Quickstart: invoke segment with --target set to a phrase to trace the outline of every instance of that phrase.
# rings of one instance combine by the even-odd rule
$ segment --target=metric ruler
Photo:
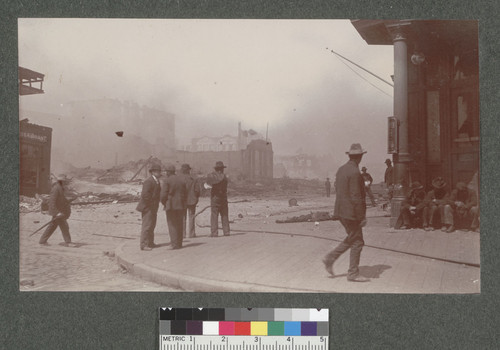
[[[159,350],[324,350],[328,349],[328,338],[329,330],[327,309],[297,309],[247,308],[168,308],[159,309]]]

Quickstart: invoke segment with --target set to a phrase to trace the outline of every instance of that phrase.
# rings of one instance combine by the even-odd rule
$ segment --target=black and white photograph
[[[210,19],[18,18],[19,135],[19,292],[167,292],[481,294],[480,261],[480,134],[478,20],[285,19]]]

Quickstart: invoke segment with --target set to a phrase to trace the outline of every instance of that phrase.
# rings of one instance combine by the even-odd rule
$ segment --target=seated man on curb
[[[479,211],[476,193],[472,189],[467,188],[466,184],[462,182],[458,182],[455,189],[451,192],[450,201],[455,209],[453,214],[455,227],[467,231],[467,230],[476,231],[479,225],[479,219],[478,221]]]
[[[396,223],[395,228],[398,229],[409,229],[413,227],[417,227],[423,224],[426,228],[428,225],[424,218],[424,209],[426,205],[425,199],[426,195],[422,185],[417,180],[411,184],[410,190],[408,194],[406,199],[402,202],[400,215]]]
[[[453,232],[454,230],[452,210],[449,199],[449,193],[446,189],[446,183],[442,177],[436,177],[432,182],[433,190],[429,191],[426,198],[426,206],[424,209],[424,230],[429,231],[434,230],[434,225],[436,221],[436,217],[439,216],[439,223],[443,232]]]

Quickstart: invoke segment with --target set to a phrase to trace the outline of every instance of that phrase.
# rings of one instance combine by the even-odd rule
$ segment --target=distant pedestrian
[[[211,232],[210,237],[218,237],[218,217],[221,216],[222,228],[224,236],[229,236],[230,234],[228,207],[227,190],[228,180],[224,172],[224,168],[226,168],[222,161],[217,161],[214,168],[214,172],[208,175],[207,179],[207,183],[211,188]]]
[[[326,197],[330,197],[331,189],[331,183],[329,178],[326,178],[325,184],[326,196]]]
[[[384,176],[384,182],[386,186],[388,194],[389,200],[391,200],[393,195],[394,179],[393,168],[392,163],[390,159],[385,159],[385,163],[387,167]]]
[[[186,211],[184,215],[183,226],[183,238],[187,237],[191,238],[196,236],[195,231],[195,216],[196,208],[200,195],[201,190],[200,185],[196,178],[190,174],[191,168],[189,164],[182,164],[181,169],[181,176],[183,177],[186,184],[187,194],[187,199],[186,203],[187,207]]]
[[[65,196],[65,187],[68,181],[67,176],[63,174],[58,176],[52,186],[49,199],[49,213],[52,217],[52,219],[39,240],[39,244],[43,245],[47,245],[47,241],[56,229],[59,227],[62,233],[63,238],[65,242],[64,246],[74,246],[71,241],[71,238],[67,221],[71,214],[71,210],[70,203]]]
[[[372,176],[368,173],[367,174],[367,169],[366,167],[362,167],[362,171],[361,175],[362,175],[365,187],[365,191],[370,199],[372,206],[376,207],[376,204],[374,196],[371,190],[371,185],[373,181],[373,180]]]
[[[137,211],[141,212],[142,216],[142,224],[140,240],[140,250],[149,251],[156,247],[154,240],[154,230],[156,226],[158,209],[160,200],[160,191],[161,187],[160,183],[161,171],[161,167],[157,164],[152,164],[149,169],[151,176],[144,181],[140,200],[136,208]]]
[[[384,177],[384,181],[387,186],[389,186],[393,185],[394,181],[393,180],[393,168],[392,163],[390,159],[386,159],[385,162],[385,163],[387,167],[385,171]]]
[[[161,190],[160,200],[165,209],[171,245],[171,249],[178,249],[182,248],[183,238],[183,220],[186,209],[187,191],[185,180],[180,176],[175,174],[175,166],[171,165],[166,165],[166,171],[167,177]]]
[[[334,211],[334,216],[339,218],[347,233],[347,237],[335,249],[331,251],[324,257],[323,262],[327,271],[334,276],[333,265],[338,258],[346,251],[350,248],[350,262],[347,276],[347,280],[353,282],[366,282],[370,280],[359,275],[359,264],[361,252],[364,245],[362,227],[366,225],[366,215],[365,188],[361,174],[358,167],[365,152],[359,143],[354,143],[346,154],[349,156],[349,161],[338,169],[336,176],[336,199]]]

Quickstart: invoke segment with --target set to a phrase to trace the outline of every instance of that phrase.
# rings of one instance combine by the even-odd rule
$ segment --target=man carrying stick
[[[65,242],[64,245],[68,247],[74,247],[75,245],[71,242],[71,238],[67,221],[70,216],[71,212],[70,202],[67,199],[64,194],[64,187],[68,181],[67,177],[64,175],[59,175],[53,185],[50,193],[49,204],[49,214],[53,217],[39,240],[39,244],[44,245],[48,245],[47,241],[56,229],[59,227],[62,233],[63,238]]]

